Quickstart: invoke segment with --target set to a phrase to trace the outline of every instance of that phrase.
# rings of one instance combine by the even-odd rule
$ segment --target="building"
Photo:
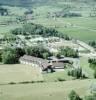
[[[48,71],[52,72],[61,70],[65,70],[63,69],[66,68],[66,64],[71,64],[72,66],[72,63],[74,68],[78,68],[79,64],[78,66],[77,59],[71,58],[65,58],[67,57],[61,58],[59,59],[53,56],[48,58],[48,60],[40,58],[27,55],[24,55],[24,56],[19,59],[21,60],[19,60],[21,64],[25,64],[30,65],[34,67],[38,67],[41,68],[41,71],[46,71],[50,72]]]
[[[47,60],[40,58],[27,55],[24,55],[24,56],[19,59],[21,60],[19,60],[21,64],[25,64],[34,66],[35,67],[41,67],[42,71],[43,70],[47,68],[49,64]]]
[[[53,62],[53,60],[48,60],[40,58],[27,55],[24,55],[24,56],[19,59],[21,60],[19,60],[21,64],[25,64],[30,65],[36,67],[40,67],[42,71],[48,71],[48,69],[52,71],[52,72],[56,70],[54,69],[59,69],[57,70],[62,69],[64,69],[64,62],[62,61],[57,61],[56,58]]]

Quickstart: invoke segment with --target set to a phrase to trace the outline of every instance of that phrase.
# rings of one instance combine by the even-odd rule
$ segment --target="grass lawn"
[[[1,26],[0,24],[0,34],[7,34],[5,33],[10,34],[10,31],[16,28],[18,28],[22,26],[17,24],[11,24],[13,25],[9,25]]]
[[[94,76],[93,75],[94,71],[89,67],[88,58],[84,57],[81,57],[80,59],[81,67],[82,67],[84,71],[88,73],[89,78],[93,78]]]
[[[59,81],[59,79],[67,81],[65,80],[69,81],[67,80],[72,80],[74,78],[72,77],[67,75],[67,70],[60,72],[49,73],[47,74],[43,74],[44,80],[47,82],[52,82]]]
[[[32,81],[38,81],[43,80],[42,74],[40,72],[39,68],[34,67],[27,65],[15,64],[17,65],[2,65],[1,63],[0,68],[0,84],[3,84],[13,82],[17,82]]]
[[[72,81],[58,82],[56,82],[42,83],[28,84],[22,85],[24,84],[12,85],[6,85],[0,86],[0,100],[66,100],[68,95],[71,90],[74,90],[81,96],[87,95],[89,92],[89,88],[92,83],[95,80],[76,80]]]

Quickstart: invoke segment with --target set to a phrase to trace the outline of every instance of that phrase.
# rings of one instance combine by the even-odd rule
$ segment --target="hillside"
[[[96,2],[96,0],[58,0],[60,1],[56,0],[0,0],[0,4],[10,5],[15,6],[31,6],[35,4],[45,4],[43,5],[50,4],[55,4],[59,2],[72,2],[85,3],[92,3]]]
[[[48,1],[45,0],[9,0],[3,1],[5,0],[0,0],[0,4],[10,5],[15,6],[31,6],[37,3],[43,3]]]
[[[70,91],[74,89],[79,95],[83,97],[83,96],[88,94],[90,92],[89,89],[90,86],[92,81],[93,81],[95,80],[90,81],[92,80],[77,80],[73,81],[59,82],[53,83],[55,82],[51,83],[52,82],[46,83],[32,84],[20,85],[16,84],[18,85],[10,85],[0,86],[1,91],[0,100],[66,100],[69,98],[67,98]]]

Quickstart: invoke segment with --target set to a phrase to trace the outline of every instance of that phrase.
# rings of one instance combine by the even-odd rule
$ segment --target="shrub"
[[[72,90],[69,94],[68,98],[69,96],[69,100],[82,100],[76,92]]]
[[[16,84],[15,82],[11,82],[7,84],[13,85]]]
[[[60,54],[57,55],[64,55],[65,57],[69,57],[78,58],[78,52],[68,47],[64,48],[65,47],[61,47],[60,50],[59,54],[60,52]]]
[[[68,71],[67,75],[68,74],[70,76],[74,77],[78,79],[82,78],[86,78],[85,74],[82,74],[82,70],[83,69],[80,68],[76,69]]]
[[[58,78],[58,81],[62,81],[60,82],[65,81],[66,81],[66,80],[62,78]]]
[[[69,70],[67,74],[69,75],[67,76],[71,76],[71,72]]]
[[[96,80],[96,68],[94,71],[94,77]]]

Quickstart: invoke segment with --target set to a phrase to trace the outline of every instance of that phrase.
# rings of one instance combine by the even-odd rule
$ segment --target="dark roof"
[[[59,67],[64,67],[64,63],[62,62],[54,62],[53,65],[54,68]]]

